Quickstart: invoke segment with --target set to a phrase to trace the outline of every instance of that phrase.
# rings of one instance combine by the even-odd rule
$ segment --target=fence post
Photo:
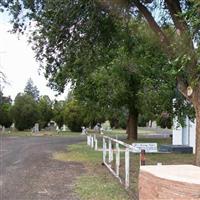
[[[105,138],[103,138],[103,163],[107,162],[106,161],[106,153],[107,149],[106,145]]]
[[[120,152],[119,143],[116,143],[116,174],[119,178],[119,173],[120,159]]]
[[[140,155],[140,166],[145,165],[145,151],[146,150],[142,149]]]
[[[129,186],[129,167],[130,159],[129,150],[130,149],[126,148],[125,153],[125,188],[127,189]]]
[[[113,157],[112,144],[111,140],[109,138],[109,162],[110,164],[113,160]]]
[[[95,147],[94,146],[94,139],[92,135],[91,137],[91,148]]]
[[[91,135],[89,135],[89,145],[91,148],[92,140],[91,142],[92,138],[91,140]]]
[[[95,140],[95,149],[97,152],[98,148],[98,142],[96,138]]]
[[[87,144],[89,147],[90,143],[90,139],[88,135],[87,137]]]

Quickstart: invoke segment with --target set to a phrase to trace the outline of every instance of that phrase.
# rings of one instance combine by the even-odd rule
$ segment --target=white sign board
[[[145,150],[145,152],[149,153],[153,153],[158,152],[157,145],[157,143],[133,143],[132,145],[133,147],[132,152],[137,153],[139,152],[140,154],[141,150]]]

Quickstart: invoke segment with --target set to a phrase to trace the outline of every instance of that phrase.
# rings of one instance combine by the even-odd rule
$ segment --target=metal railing
[[[132,146],[116,139],[107,136],[103,136],[103,162],[104,164],[110,171],[115,177],[119,179],[120,183],[124,184],[126,189],[128,189],[129,185],[130,164],[130,152],[132,152]],[[120,154],[121,152],[125,153],[125,174],[124,179],[126,180],[123,180],[123,177],[120,177]],[[115,167],[112,167],[112,164],[111,164],[114,160],[114,154],[115,156]],[[113,149],[113,142],[115,146],[115,149]],[[120,147],[120,145],[124,147],[122,150]]]
[[[94,150],[98,150],[98,141],[95,134],[93,135],[87,135],[87,145],[91,147],[92,148],[94,148]]]
[[[87,138],[87,145],[94,149],[95,150],[101,150],[103,153],[103,163],[109,170],[119,181],[122,184],[124,184],[125,188],[128,189],[130,185],[130,177],[129,179],[130,171],[130,153],[135,153],[133,149],[133,146],[123,142],[117,139],[112,138],[107,136],[103,136],[103,149],[99,149],[98,146],[98,141],[96,137],[96,135],[88,135]],[[124,153],[125,157],[124,158],[124,175],[120,174],[120,166],[122,165],[120,157],[121,157],[121,153]],[[145,150],[142,150],[140,154],[140,165],[145,165]]]

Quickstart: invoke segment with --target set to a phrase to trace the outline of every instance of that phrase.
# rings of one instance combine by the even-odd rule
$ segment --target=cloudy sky
[[[25,36],[18,38],[18,35],[8,33],[8,30],[10,30],[10,25],[8,22],[8,17],[0,12],[0,71],[4,72],[7,78],[7,81],[11,84],[5,85],[3,91],[4,95],[10,95],[13,100],[18,93],[23,91],[28,79],[31,78],[39,90],[41,95],[48,95],[52,99],[56,99],[60,100],[65,99],[68,90],[63,94],[57,97],[54,97],[57,93],[46,86],[47,82],[43,76],[38,74],[39,68],[39,64],[35,61],[34,54],[32,50],[30,45],[28,45],[27,40]]]

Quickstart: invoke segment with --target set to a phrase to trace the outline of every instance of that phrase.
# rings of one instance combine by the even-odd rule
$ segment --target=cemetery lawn
[[[53,158],[65,162],[72,161],[81,163],[85,166],[86,173],[76,179],[74,189],[75,192],[81,200],[111,200],[109,199],[117,200],[121,200],[138,199],[138,185],[139,163],[139,154],[131,154],[130,173],[130,188],[127,192],[124,188],[118,181],[115,177],[113,177],[106,167],[102,165],[102,152],[98,151],[95,151],[86,145],[86,142],[83,143],[76,144],[68,146],[67,152],[57,152],[53,154]],[[163,154],[146,154],[146,165],[154,165],[159,162],[163,164],[194,164],[194,155],[190,154],[172,154],[167,153]],[[168,144],[171,142],[171,138],[166,139],[140,139],[139,142],[158,142],[158,144]],[[124,169],[123,168],[123,157],[122,155],[121,166],[121,175],[123,176]]]
[[[63,131],[59,132],[55,131],[41,131],[37,133],[33,133],[30,131],[15,131],[7,132],[9,131],[4,132],[0,132],[0,137],[1,135],[6,136],[67,136],[71,137],[75,136],[80,136],[81,133],[79,132],[72,132],[69,130],[67,131]],[[151,128],[139,127],[138,130],[138,135],[145,135],[163,133],[161,132],[165,129],[155,129]],[[126,137],[126,130],[120,129],[114,129],[111,131],[105,131],[105,134],[112,137],[116,137],[116,136],[121,138],[121,137],[125,139]],[[89,130],[87,134],[94,133],[93,130]],[[167,131],[170,132],[170,130]]]
[[[45,131],[41,131],[37,133],[33,133],[30,131],[14,131],[10,132],[0,132],[0,136],[23,136],[21,137],[26,136],[63,136],[76,137],[80,136],[80,132],[75,132],[67,131],[63,132]]]

